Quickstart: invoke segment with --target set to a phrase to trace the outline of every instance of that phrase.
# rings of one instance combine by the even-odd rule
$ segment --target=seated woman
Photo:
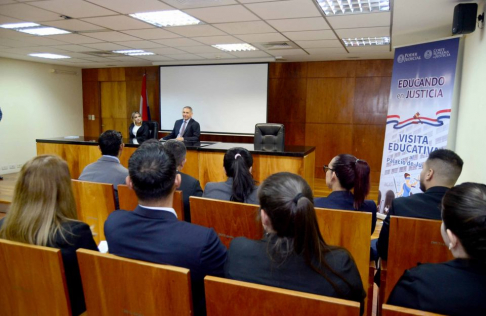
[[[236,147],[228,150],[224,157],[224,168],[228,178],[226,182],[211,182],[207,183],[204,189],[203,197],[252,204],[258,204],[257,193],[257,187],[251,173],[253,163],[253,159],[249,151],[244,148]]]
[[[267,178],[259,188],[258,195],[261,207],[260,216],[266,234],[262,240],[252,240],[242,237],[236,238],[231,242],[225,267],[225,274],[227,278],[327,296],[340,298],[362,302],[365,294],[360,276],[354,260],[347,250],[326,244],[320,233],[314,208],[312,190],[302,177],[291,173],[284,172],[274,174]]]
[[[89,226],[83,222],[77,221],[76,207],[71,186],[71,178],[67,164],[57,156],[43,155],[34,158],[25,164],[21,170],[14,191],[14,197],[6,217],[0,221],[0,238],[35,245],[57,248],[61,250],[69,295],[73,315],[78,315],[86,311],[82,284],[76,254],[76,250],[80,248],[98,250],[94,240]]]
[[[441,231],[442,237],[455,259],[447,262],[434,264],[422,264],[405,272],[397,284],[389,297],[388,304],[411,308],[447,315],[486,315],[486,193],[486,185],[474,183],[464,183],[450,189],[442,199],[442,220]]]
[[[136,138],[138,139],[145,140],[149,138],[149,127],[146,122],[142,122],[142,118],[139,112],[135,111],[134,113],[133,111],[131,117],[132,121],[131,125],[129,127],[129,135],[130,139]]]
[[[326,175],[326,184],[332,191],[328,197],[315,199],[314,203],[316,207],[345,210],[354,210],[372,213],[372,221],[371,234],[373,234],[375,228],[377,207],[374,201],[365,199],[369,192],[370,188],[370,168],[367,162],[348,154],[342,154],[333,158],[329,164],[323,167]],[[350,191],[354,188],[353,192]]]

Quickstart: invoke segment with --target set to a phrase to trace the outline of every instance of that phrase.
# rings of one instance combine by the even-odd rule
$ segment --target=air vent
[[[267,50],[276,50],[285,49],[289,49],[296,48],[289,42],[273,42],[271,43],[266,43],[260,44]]]
[[[111,51],[93,51],[89,52],[82,52],[82,53],[97,57],[120,57],[120,54],[114,53]]]

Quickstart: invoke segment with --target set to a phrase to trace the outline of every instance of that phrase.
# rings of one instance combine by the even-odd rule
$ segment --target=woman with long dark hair
[[[370,168],[368,164],[365,160],[359,159],[354,156],[347,154],[340,154],[332,159],[331,162],[323,167],[326,175],[326,184],[332,191],[327,198],[316,198],[314,202],[316,207],[345,210],[352,210],[372,213],[372,220],[371,235],[375,228],[377,207],[375,201],[365,199],[369,192],[370,188]]]
[[[388,304],[412,308],[441,314],[474,316],[486,315],[486,185],[475,183],[464,183],[450,189],[444,196],[442,202],[442,218],[441,233],[445,244],[449,249],[455,259],[447,262],[435,264],[422,264],[405,272],[390,295]]]
[[[238,202],[253,204],[258,204],[257,193],[257,187],[251,173],[253,163],[253,159],[250,153],[246,148],[236,147],[228,150],[224,157],[224,168],[228,179],[224,182],[210,182],[206,184],[204,191],[203,197]]]
[[[238,280],[251,282],[305,292],[363,302],[365,295],[361,279],[355,263],[348,251],[343,248],[327,245],[320,233],[314,208],[312,190],[302,177],[291,173],[283,172],[274,174],[267,178],[259,188],[258,195],[261,207],[260,216],[266,234],[262,240],[252,240],[240,237],[233,240],[228,251],[228,257],[225,269],[226,277]]]

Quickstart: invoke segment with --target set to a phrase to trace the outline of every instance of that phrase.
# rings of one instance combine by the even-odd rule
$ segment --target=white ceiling
[[[393,59],[393,47],[447,37],[451,35],[451,29],[454,6],[461,2],[478,2],[453,0],[391,0],[392,12],[326,17],[312,0],[160,0],[0,0],[0,23],[34,22],[71,31],[73,34],[49,36],[34,36],[10,30],[0,29],[0,57],[17,59],[87,68],[142,66],[165,63],[170,64],[243,62],[268,60],[289,61],[313,61],[359,59]],[[131,13],[179,9],[201,20],[203,25],[159,28],[128,16]],[[393,44],[382,47],[361,47],[345,48],[340,42],[340,37],[359,37],[390,36]],[[117,50],[124,49],[141,49],[157,54],[152,56],[128,56],[104,57],[96,56],[93,52]],[[259,51],[227,53],[210,46],[214,44],[239,43],[250,43],[257,47]],[[27,56],[31,53],[52,53],[70,56],[71,59],[51,60]],[[292,47],[285,49],[269,49],[262,45],[274,42],[291,42]],[[73,19],[65,19],[60,16],[68,16]]]

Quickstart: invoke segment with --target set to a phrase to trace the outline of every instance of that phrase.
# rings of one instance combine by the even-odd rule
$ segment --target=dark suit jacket
[[[150,131],[148,124],[144,121],[143,120],[142,125],[137,131],[136,136],[133,135],[132,131],[134,127],[134,123],[132,123],[129,127],[129,138],[132,139],[136,137],[137,139],[139,138],[143,140],[145,140],[149,138],[149,129]]]
[[[200,137],[200,126],[198,122],[193,119],[190,119],[182,136],[184,139],[184,141],[191,142],[198,142]],[[176,121],[173,129],[171,133],[163,138],[165,140],[177,138],[177,136],[183,123],[183,119],[181,119]]]
[[[393,215],[405,217],[409,217],[441,220],[441,212],[440,205],[443,197],[449,188],[445,187],[433,187],[421,194],[417,194],[407,197],[401,197],[393,200],[391,206],[382,226],[377,244],[378,255],[383,259],[387,261],[389,238],[390,220],[390,216]]]
[[[456,259],[451,261],[437,264],[423,264],[406,271],[393,290],[387,303],[390,304],[400,306],[452,316],[482,316],[486,315],[486,264],[475,260],[461,259]]]
[[[153,210],[138,206],[133,212],[118,210],[110,214],[104,225],[104,229],[110,253],[124,257],[140,260],[183,267],[190,270],[194,309],[197,315],[205,315],[203,278],[207,275],[221,276],[224,274],[223,270],[226,259],[226,249],[220,241],[214,230],[178,220],[173,213],[161,210]]]
[[[316,198],[314,202],[315,207],[325,208],[332,209],[347,210],[354,211],[354,197],[352,193],[348,191],[333,191],[328,197]],[[372,213],[371,234],[373,234],[375,227],[377,218],[376,214],[377,210],[377,207],[375,202],[371,200],[365,200],[358,211],[364,212],[368,212]]]
[[[210,182],[206,183],[205,189],[203,197],[215,199],[222,200],[230,201],[231,196],[233,191],[232,192],[233,179],[232,177],[228,177],[227,181],[223,182]],[[244,202],[250,204],[259,204],[257,195],[258,187],[254,185],[254,188],[252,192]]]
[[[61,252],[64,268],[71,306],[73,315],[80,315],[86,310],[83,290],[76,253],[76,250],[80,248],[88,249],[98,251],[97,245],[94,240],[90,229],[88,225],[82,222],[74,221],[67,221],[62,224],[62,227],[69,233],[64,233],[67,241],[63,239],[59,233],[56,235],[53,243],[48,245],[48,247],[57,248],[61,250]],[[3,218],[0,222],[0,227],[3,223]]]
[[[184,220],[187,222],[191,222],[190,206],[189,199],[190,196],[196,196],[200,197],[203,195],[203,191],[200,185],[200,181],[196,179],[189,175],[179,172],[181,176],[181,184],[178,190],[182,191],[183,196],[184,212]]]
[[[275,237],[265,237],[261,240],[252,240],[239,236],[232,241],[228,250],[228,259],[225,266],[225,276],[232,279],[299,291],[362,302],[366,294],[365,294],[360,275],[354,261],[347,251],[340,249],[333,250],[324,257],[331,268],[347,280],[351,286],[349,286],[341,279],[326,269],[322,269],[342,293],[337,292],[329,281],[306,265],[303,256],[292,254],[283,262],[271,259],[268,254],[268,248],[275,243]]]

